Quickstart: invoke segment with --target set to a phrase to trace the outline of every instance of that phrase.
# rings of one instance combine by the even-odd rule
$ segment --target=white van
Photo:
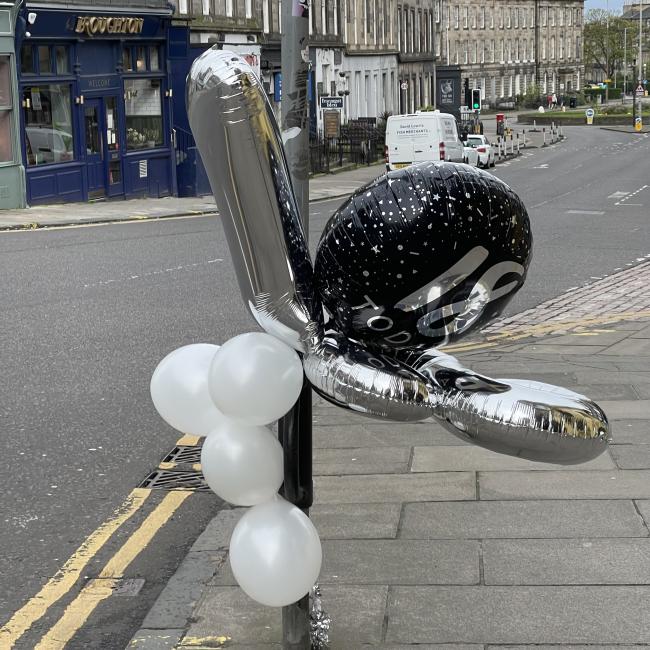
[[[387,122],[385,148],[386,166],[389,171],[405,167],[418,162],[442,160],[456,162],[463,162],[464,148],[459,138],[455,119],[453,115],[436,111],[429,112],[418,112],[414,114],[389,116]]]

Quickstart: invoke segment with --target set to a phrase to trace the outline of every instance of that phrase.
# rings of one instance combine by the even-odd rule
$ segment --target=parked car
[[[456,162],[462,162],[464,158],[463,147],[458,135],[456,121],[453,115],[436,110],[411,114],[390,116],[387,121],[386,130],[385,153],[387,170],[391,171],[419,162],[441,160]]]
[[[490,167],[494,167],[496,163],[496,152],[485,135],[468,135],[465,145],[465,150],[473,149],[477,152],[478,159],[476,164],[485,168]]]
[[[479,155],[477,149],[464,143],[463,152],[463,162],[470,165],[474,166],[478,166],[478,157]]]

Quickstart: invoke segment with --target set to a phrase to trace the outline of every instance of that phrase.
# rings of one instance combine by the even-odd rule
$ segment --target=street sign
[[[643,96],[645,92],[645,90],[643,86],[641,85],[637,86],[637,87],[635,92],[637,96]]]
[[[343,109],[343,97],[320,97],[320,108],[325,109]]]
[[[401,90],[407,90],[408,88],[408,83],[406,82],[401,82],[400,85]]]
[[[642,119],[641,117],[637,117],[636,116],[634,125],[635,131],[637,131],[638,132],[642,130]]]
[[[592,125],[595,113],[594,109],[592,108],[588,108],[585,112],[587,125]]]

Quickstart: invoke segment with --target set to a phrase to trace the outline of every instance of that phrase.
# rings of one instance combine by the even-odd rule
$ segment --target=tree
[[[627,36],[628,63],[631,59],[633,38],[635,38],[635,25],[633,21],[628,21],[613,13],[602,9],[592,9],[587,12],[584,28],[584,56],[585,64],[601,69],[607,78],[612,78],[616,70],[622,69],[624,58],[624,29],[628,29]]]

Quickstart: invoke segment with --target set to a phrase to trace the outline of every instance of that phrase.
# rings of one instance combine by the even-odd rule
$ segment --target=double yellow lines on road
[[[193,492],[177,490],[167,493],[163,499],[109,560],[97,577],[86,584],[66,608],[62,616],[34,646],[36,650],[61,650],[88,619],[99,604],[111,595],[131,563],[147,546],[156,534]],[[92,533],[41,590],[15,613],[7,623],[0,628],[0,649],[10,650],[31,627],[46,614],[49,609],[70,591],[81,577],[83,569],[108,541],[117,530],[143,507],[153,490],[136,487],[114,512],[112,516]],[[188,436],[182,439],[187,444]]]

